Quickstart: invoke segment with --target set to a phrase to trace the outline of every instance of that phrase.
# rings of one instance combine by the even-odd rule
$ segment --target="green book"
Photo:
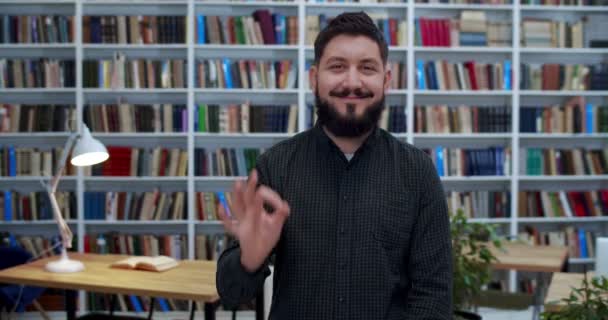
[[[207,127],[207,105],[205,104],[199,104],[198,107],[198,132],[206,132],[208,131]]]

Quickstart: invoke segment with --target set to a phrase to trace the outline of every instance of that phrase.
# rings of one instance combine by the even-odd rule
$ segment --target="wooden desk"
[[[567,247],[551,246],[531,246],[527,244],[506,242],[508,243],[503,243],[504,252],[492,246],[491,249],[498,261],[492,264],[492,268],[498,270],[514,270],[532,272],[561,272],[567,259],[568,251]]]
[[[514,270],[528,272],[535,272],[537,277],[537,286],[534,292],[534,307],[532,319],[538,319],[543,301],[544,291],[546,290],[547,276],[550,278],[551,273],[562,271],[567,260],[568,250],[566,247],[552,246],[533,246],[526,244],[509,242],[505,242],[502,249],[498,249],[493,246],[489,246],[491,250],[497,258],[497,262],[492,263],[492,268],[496,270]]]
[[[582,282],[584,278],[584,273],[554,273],[544,303],[546,311],[557,311],[565,305],[560,299],[568,298],[573,288],[578,288],[582,286]],[[593,276],[593,272],[586,273],[590,282]]]
[[[218,301],[219,296],[216,290],[216,262],[184,260],[175,268],[161,273],[118,269],[108,267],[111,263],[126,257],[122,255],[106,255],[69,253],[69,256],[84,263],[86,269],[82,272],[69,274],[49,273],[44,268],[45,264],[50,260],[58,259],[58,257],[47,258],[11,268],[0,270],[0,282],[38,286],[42,287],[89,291],[113,294],[130,294],[144,296],[200,301],[205,303],[205,318],[214,316],[208,310],[208,306]],[[69,318],[75,316],[69,314]]]

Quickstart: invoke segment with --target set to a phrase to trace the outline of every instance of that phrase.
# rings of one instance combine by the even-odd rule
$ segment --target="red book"
[[[235,44],[237,43],[236,38],[236,33],[235,31],[236,27],[234,21],[234,17],[230,16],[227,20],[229,37],[229,44]]]
[[[272,22],[272,18],[270,12],[267,10],[256,10],[253,14],[254,19],[259,22],[261,27],[264,44],[275,44],[276,42],[274,30],[274,26]]]
[[[397,36],[398,30],[397,32],[398,26],[397,19],[393,18],[390,18],[389,21],[389,28],[390,40],[390,44],[394,45],[398,45],[398,41]]]
[[[467,70],[469,77],[471,85],[472,90],[478,90],[479,86],[478,88],[477,80],[475,74],[475,66],[474,62],[469,61],[464,63],[464,66]]]
[[[450,28],[451,24],[450,19],[444,19],[442,20],[443,24],[444,36],[445,46],[450,47],[451,45],[451,30]]]
[[[84,251],[85,253],[89,253],[91,252],[90,247],[90,236],[89,234],[85,234],[84,237]]]
[[[428,23],[426,18],[419,18],[419,22],[421,37],[422,45],[425,46],[430,46],[429,37]]]
[[[163,149],[161,150],[160,161],[160,166],[158,175],[161,176],[166,176],[166,170],[168,154],[168,150],[167,149]]]
[[[568,199],[570,200],[570,204],[575,214],[575,216],[579,217],[583,217],[587,216],[584,203],[581,201],[579,192],[567,192]]]

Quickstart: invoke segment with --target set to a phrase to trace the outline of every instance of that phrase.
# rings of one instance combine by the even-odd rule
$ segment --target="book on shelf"
[[[76,119],[76,109],[74,105],[41,105],[11,104],[0,104],[0,133],[17,132],[65,132],[70,131],[70,123]]]
[[[15,44],[36,43],[72,43],[74,39],[74,16],[52,15],[6,15],[0,15],[0,44],[7,44],[11,43]]]
[[[122,103],[120,104],[94,104],[86,106],[83,112],[84,122],[89,127],[92,132],[182,132],[187,132],[187,110],[186,105],[178,104],[159,103],[151,104],[132,104]]]
[[[573,64],[559,64],[555,63],[541,64],[534,64],[522,63],[520,69],[520,89],[527,90],[608,90],[608,63],[601,63],[593,65]]]
[[[511,23],[506,21],[487,21],[484,11],[478,11],[462,10],[458,19],[454,18],[442,18],[422,17],[416,18],[414,22],[415,28],[415,38],[414,45],[419,46],[433,46],[446,47],[469,46],[511,47],[512,37]]]
[[[577,6],[604,6],[608,5],[608,1],[607,3],[606,0],[550,0],[552,1],[546,0],[521,0],[521,4],[532,5],[556,6],[564,5]]]
[[[511,64],[510,60],[494,63],[479,63],[474,61],[458,62],[452,62],[443,60],[431,61],[426,61],[419,59],[416,62],[416,88],[426,90],[511,90]]]
[[[408,27],[406,19],[389,17],[385,14],[374,12],[366,12],[374,22],[383,35],[385,40],[389,46],[407,46],[407,29]],[[334,17],[322,13],[318,15],[310,15],[306,16],[306,45],[313,45],[316,38],[320,31],[324,29],[327,25]]]
[[[521,190],[519,194],[518,212],[520,217],[585,217],[608,216],[608,190],[601,190],[579,191],[574,190],[560,191],[539,191]]]
[[[226,16],[204,15],[200,14],[196,16],[196,44],[224,44],[257,45],[296,45],[298,41],[298,16],[287,16],[281,13],[272,13],[268,10],[262,9],[253,11],[252,16]]]
[[[559,21],[548,19],[525,17],[521,25],[522,31],[522,37],[521,41],[522,47],[549,48],[585,48],[584,41],[585,20],[583,19],[575,22],[571,22],[560,20]]]
[[[121,89],[125,88],[142,89],[149,89],[160,88],[164,89],[177,88],[185,88],[187,71],[187,61],[183,59],[127,59],[123,53],[115,52],[113,59],[87,60],[83,60],[83,88],[94,88]]]
[[[507,106],[470,106],[460,105],[456,106],[440,105],[429,105],[425,106],[414,106],[414,113],[415,133],[507,133],[511,131],[511,108]]]
[[[126,146],[107,146],[107,148],[110,158],[103,163],[83,169],[85,176],[147,176],[156,177],[160,176],[177,177],[182,177],[187,175],[187,162],[188,156],[186,150],[179,148],[168,148],[157,147],[149,149],[137,148],[133,148]]]
[[[184,44],[186,41],[187,20],[185,16],[154,15],[152,16],[145,15],[129,16],[120,15],[114,16],[92,16],[86,15],[82,17],[83,24],[82,31],[83,37],[82,39],[83,43],[124,44]]]
[[[0,147],[0,176],[32,176],[36,177],[45,176],[50,177],[54,172],[54,168],[57,168],[63,149],[61,148],[46,149],[40,148],[19,148],[9,145],[10,146]],[[66,163],[63,175],[75,175],[76,171],[75,166]]]
[[[225,58],[221,59],[211,59],[199,60],[197,64],[197,75],[196,80],[198,88],[216,88],[231,89],[235,88],[252,89],[294,89],[297,85],[297,64],[291,60],[270,61],[260,60],[235,60]]]
[[[541,246],[549,246],[547,245],[567,247],[569,258],[595,258],[595,240],[597,236],[596,232],[590,231],[583,228],[577,228],[570,226],[565,227],[560,231],[542,231],[535,227],[531,226],[524,226],[522,231],[517,235],[519,239],[532,245]]]
[[[431,158],[437,169],[439,176],[504,176],[510,174],[511,162],[511,154],[510,147],[503,147],[499,146],[482,149],[482,148],[469,149],[461,148],[448,148],[437,146],[432,149],[422,148]]]
[[[117,254],[133,256],[157,256],[162,255],[170,257],[176,260],[187,259],[187,236],[184,234],[165,234],[161,235],[145,234],[129,234],[113,232],[99,234],[95,233],[88,233],[84,235],[84,253]]]
[[[0,194],[0,221],[37,221],[44,220],[53,221],[54,215],[48,194],[45,192],[23,192],[7,190]],[[76,197],[73,192],[63,191],[57,191],[55,195],[59,209],[65,219],[76,219]]]
[[[456,4],[476,4],[497,5],[512,4],[512,0],[438,0],[440,1],[434,0],[417,0],[414,2],[419,3],[433,3]]]
[[[259,155],[263,153],[265,149],[239,148],[222,148],[214,149],[196,148],[194,155],[194,171],[195,176],[247,176],[251,170],[255,168],[255,164]]]
[[[0,89],[7,88],[71,88],[75,87],[75,64],[74,60],[64,59],[39,58],[29,59],[14,59],[0,58]]]
[[[99,192],[85,192],[84,197],[86,201],[84,219],[86,220],[123,221],[184,221],[187,217],[187,197],[186,192],[182,191],[172,192],[160,192],[156,187],[153,191],[137,192],[119,192],[115,191]]]
[[[446,201],[448,205],[448,213],[453,214],[459,210],[462,210],[467,218],[505,218],[510,217],[510,192],[506,191],[467,191],[463,192],[459,191],[450,191],[446,193]]]
[[[543,133],[603,133],[608,132],[608,105],[600,105],[589,103],[585,103],[585,98],[578,96],[567,99],[562,105],[538,106],[522,106],[520,109],[520,132]]]
[[[527,175],[549,175],[553,176],[562,175],[599,175],[608,174],[608,149],[578,148],[574,149],[542,148],[521,148],[519,163],[521,173]]]
[[[255,133],[268,132],[295,133],[297,129],[298,108],[296,104],[286,106],[276,105],[251,105],[248,101],[240,104],[235,104],[221,105],[200,103],[195,108],[195,118],[194,128],[195,132],[226,133]]]
[[[152,257],[148,256],[138,256],[126,258],[112,263],[110,267],[114,268],[134,270],[139,270],[159,272],[163,272],[174,268],[180,265],[178,261],[170,257],[162,255]]]

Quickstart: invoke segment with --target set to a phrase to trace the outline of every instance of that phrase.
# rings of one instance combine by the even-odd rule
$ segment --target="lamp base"
[[[47,271],[55,273],[73,273],[83,271],[85,268],[83,263],[79,261],[69,259],[65,250],[62,250],[61,258],[59,260],[48,262],[45,267]]]

